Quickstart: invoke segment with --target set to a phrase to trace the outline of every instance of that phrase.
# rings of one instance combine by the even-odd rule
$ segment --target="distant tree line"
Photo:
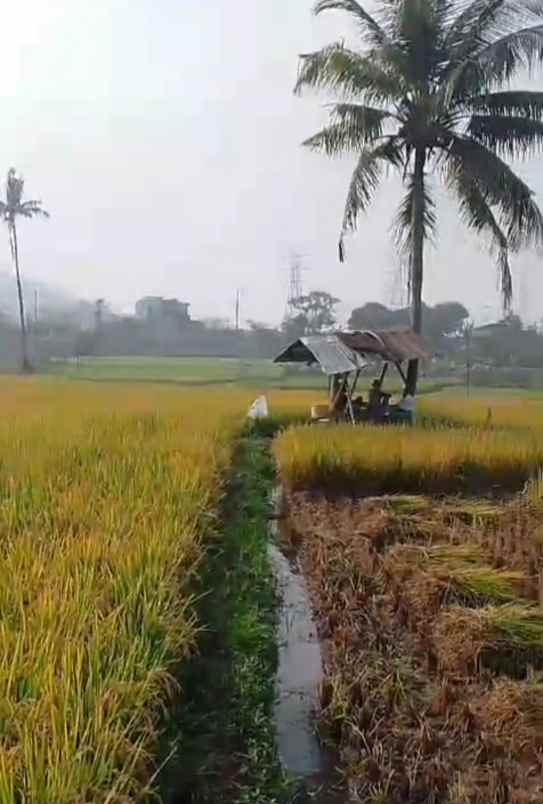
[[[48,316],[44,313],[39,321],[31,319],[26,326],[26,357],[30,364],[43,365],[53,359],[75,359],[92,356],[194,356],[227,357],[246,359],[273,358],[290,342],[300,337],[335,331],[338,327],[336,312],[339,300],[326,291],[316,290],[292,301],[290,313],[279,328],[251,320],[245,330],[235,330],[219,319],[202,322],[169,313],[147,319],[115,315],[103,298],[93,305],[85,303],[62,315]],[[473,367],[474,381],[488,382],[498,369],[508,372],[509,383],[515,371],[519,370],[518,385],[529,386],[543,381],[541,371],[536,380],[530,372],[543,370],[543,337],[536,328],[524,326],[520,318],[512,315],[488,327],[472,328],[468,309],[458,302],[453,301],[433,305],[424,305],[424,333],[437,360],[425,370],[441,375],[461,373],[468,359],[468,334],[472,332],[469,344],[469,359]],[[409,308],[394,309],[377,302],[368,302],[353,309],[347,323],[348,328],[354,330],[384,330],[411,326]],[[20,347],[20,327],[4,315],[0,320],[0,363],[3,368],[16,368]]]
[[[461,304],[457,302],[447,302],[431,306],[423,304],[424,317],[423,334],[429,338],[438,338],[460,334],[469,316],[468,310]],[[381,304],[373,302],[353,310],[348,325],[350,329],[357,330],[371,329],[378,330],[411,327],[411,313],[410,308],[391,309]]]

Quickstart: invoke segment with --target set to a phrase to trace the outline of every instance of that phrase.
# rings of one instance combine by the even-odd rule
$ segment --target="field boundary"
[[[275,583],[269,558],[267,521],[275,473],[268,446],[261,437],[243,437],[240,442],[227,495],[223,507],[223,524],[208,547],[195,589],[199,597],[197,612],[202,629],[199,642],[199,654],[182,668],[179,678],[182,694],[177,708],[170,713],[168,733],[163,745],[163,756],[172,758],[162,774],[160,789],[163,801],[167,804],[198,800],[210,804],[221,801],[237,804],[262,804],[263,800],[285,804],[292,800],[291,787],[281,769],[276,746],[273,718],[277,661]]]

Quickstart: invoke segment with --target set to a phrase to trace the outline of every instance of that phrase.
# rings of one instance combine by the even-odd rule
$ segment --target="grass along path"
[[[199,655],[186,668],[181,679],[182,692],[180,710],[172,715],[170,726],[171,737],[164,754],[176,755],[162,781],[162,796],[166,804],[187,804],[191,802],[250,804],[285,804],[291,800],[290,790],[281,770],[277,755],[273,722],[274,688],[277,659],[276,634],[276,602],[273,578],[268,556],[267,520],[269,509],[269,496],[274,480],[274,469],[266,443],[262,439],[246,438],[241,441],[229,496],[225,502],[225,527],[210,546],[197,592],[201,595],[198,616],[204,629],[199,642]]]

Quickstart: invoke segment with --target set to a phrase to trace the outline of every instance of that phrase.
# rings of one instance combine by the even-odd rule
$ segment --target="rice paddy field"
[[[520,432],[512,429],[495,430],[483,428],[471,430],[466,427],[386,428],[342,425],[334,428],[307,426],[292,428],[280,436],[275,446],[275,452],[284,482],[290,488],[297,490],[313,488],[341,494],[349,493],[358,494],[396,493],[401,491],[450,493],[460,491],[519,490],[543,463],[543,442],[529,428]]]
[[[430,801],[450,804],[535,803],[543,800],[543,575],[543,485],[541,480],[543,421],[543,399],[499,394],[467,401],[441,394],[421,400],[422,420],[415,429],[294,426],[278,436],[273,447],[285,491],[288,518],[283,529],[284,548],[296,554],[309,586],[324,654],[325,673],[318,724],[320,737],[338,755],[348,800],[371,804]]]
[[[0,403],[3,413],[0,425],[0,801],[4,804],[27,802],[43,804],[140,801],[151,788],[160,717],[172,694],[175,668],[194,648],[196,631],[188,583],[201,558],[203,540],[214,527],[235,437],[239,433],[248,399],[235,392],[217,398],[197,392],[178,393],[156,386],[82,386],[65,382],[9,379],[0,381]]]
[[[303,425],[316,391],[274,390],[267,395],[274,419],[258,428],[267,439],[281,426],[271,445],[286,496],[288,517],[282,532],[284,547],[301,563],[310,591],[326,662],[317,723],[321,738],[337,756],[344,785],[343,800],[377,804],[429,801],[451,804],[524,803],[543,801],[543,579],[543,398],[504,395],[467,401],[439,395],[422,401],[423,421],[414,429]],[[238,387],[203,389],[152,383],[75,382],[59,377],[22,379],[0,378],[0,669],[0,804],[122,804],[156,799],[159,749],[165,712],[186,693],[175,680],[202,643],[193,582],[202,576],[211,542],[220,578],[222,510],[247,409],[256,392]],[[243,636],[235,626],[239,645],[253,644],[256,631]],[[245,468],[257,476],[261,461]],[[251,575],[244,594],[258,585]],[[236,624],[250,622],[240,610]],[[265,521],[265,503],[256,507]],[[255,753],[253,767],[263,766]]]
[[[459,398],[451,394],[438,394],[420,398],[419,409],[423,419],[444,424],[448,426],[465,426],[478,428],[520,430],[533,432],[539,435],[543,432],[543,394],[528,394],[521,396],[508,393],[497,395],[472,399]]]

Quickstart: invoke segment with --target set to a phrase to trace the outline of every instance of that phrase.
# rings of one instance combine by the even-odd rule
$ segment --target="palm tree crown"
[[[23,201],[24,191],[24,178],[17,174],[15,168],[10,168],[7,175],[5,201],[0,201],[0,214],[7,224],[14,224],[18,217],[32,218],[38,216],[49,217],[49,213],[43,209],[41,201],[33,200]]]
[[[531,67],[543,58],[543,0],[377,0],[378,11],[372,16],[355,0],[317,0],[314,13],[340,9],[354,17],[363,47],[356,51],[339,42],[302,57],[296,91],[313,88],[334,93],[337,101],[332,107],[330,124],[303,144],[332,156],[355,152],[358,159],[348,191],[340,240],[340,259],[344,257],[344,234],[356,229],[359,214],[367,209],[387,166],[400,171],[407,189],[396,219],[397,243],[409,256],[409,285],[413,306],[413,325],[420,332],[422,311],[421,297],[424,241],[435,230],[436,216],[427,174],[432,169],[458,197],[462,217],[474,231],[487,235],[496,255],[502,296],[506,308],[512,299],[510,254],[543,240],[543,218],[529,186],[506,164],[506,159],[526,156],[543,146],[543,92],[511,90],[508,85],[517,70]]]

